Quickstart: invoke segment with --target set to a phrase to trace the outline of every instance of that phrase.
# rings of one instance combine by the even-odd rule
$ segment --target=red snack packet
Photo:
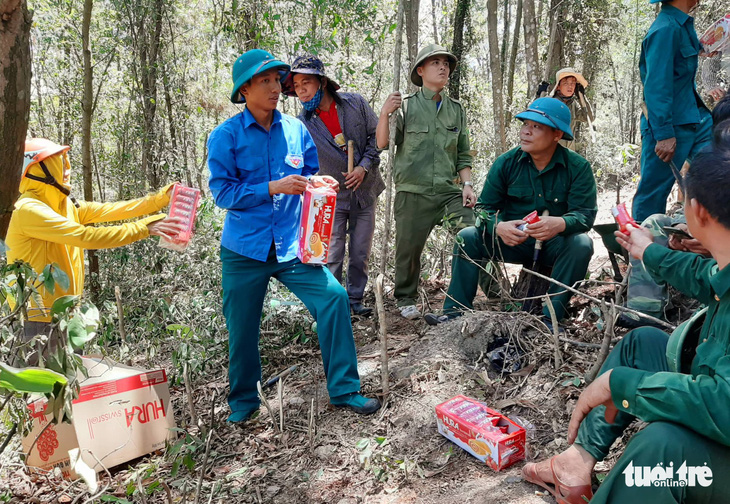
[[[334,220],[337,193],[335,189],[339,183],[331,176],[312,176],[303,195],[303,201],[298,239],[297,257],[305,264],[326,264]]]
[[[636,227],[640,227],[634,220],[629,213],[625,206],[625,203],[621,203],[611,208],[612,214],[618,225],[621,232],[628,234],[627,225],[630,224]]]
[[[517,227],[519,230],[524,231],[528,228],[529,224],[533,224],[539,221],[540,219],[536,210],[535,210],[529,214],[522,219],[526,222]]]
[[[436,406],[436,413],[438,430],[444,436],[496,471],[503,469],[525,458],[525,451],[526,433],[525,429],[507,417],[488,407],[483,402],[460,395]]]
[[[170,240],[162,237],[159,242],[160,247],[179,251],[183,251],[188,245],[192,237],[198,205],[200,197],[200,190],[195,188],[188,187],[181,184],[174,184],[170,203],[170,209],[168,213],[168,217],[176,217],[183,221],[182,225],[183,229],[174,237]]]

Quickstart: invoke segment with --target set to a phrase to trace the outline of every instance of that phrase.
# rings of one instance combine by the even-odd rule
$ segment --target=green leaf
[[[25,393],[53,393],[55,384],[59,383],[64,387],[67,383],[67,378],[56,372],[46,369],[34,367],[18,369],[0,362],[0,387],[14,392]]]
[[[100,497],[100,501],[106,502],[110,502],[122,504],[132,504],[134,503],[128,500],[108,494],[105,494]]]
[[[369,446],[370,442],[370,440],[366,438],[361,438],[356,444],[356,448],[359,450],[363,450]]]
[[[95,336],[95,332],[88,332],[82,316],[76,316],[69,320],[68,329],[69,340],[74,349],[78,349],[83,348],[84,344],[90,340]]]
[[[52,277],[55,282],[63,291],[67,291],[70,286],[70,281],[68,275],[61,268],[57,263],[53,263],[50,269]]]
[[[52,276],[51,271],[51,265],[46,265],[43,270],[42,275],[43,280],[43,284],[45,288],[49,293],[54,294],[55,288],[55,282]]]
[[[572,382],[575,387],[579,387],[581,383],[581,378],[576,376],[573,380],[573,382]]]
[[[385,443],[387,439],[386,437],[376,437],[375,440],[378,444],[379,445],[383,445],[383,443]]]
[[[70,295],[65,295],[67,296],[62,296],[56,299],[53,304],[51,310],[52,314],[60,314],[65,313],[69,309],[74,306],[78,299],[78,296]]]

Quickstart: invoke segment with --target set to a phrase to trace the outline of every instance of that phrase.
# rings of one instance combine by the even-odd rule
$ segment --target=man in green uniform
[[[394,162],[394,178],[396,193],[394,208],[396,227],[396,253],[395,296],[402,315],[410,320],[420,316],[416,303],[422,252],[431,230],[447,218],[459,227],[474,225],[473,207],[477,203],[471,180],[471,158],[466,113],[459,101],[446,95],[444,88],[457,63],[455,56],[442,47],[434,44],[425,47],[419,52],[411,73],[411,81],[421,88],[417,93],[403,97],[397,92],[390,94],[382,108],[376,132],[377,145],[381,150],[389,145],[389,116],[397,111],[395,142],[397,149]],[[456,180],[460,181],[463,187],[458,186]]]
[[[536,240],[544,242],[539,258],[541,263],[553,266],[552,278],[570,286],[584,278],[593,252],[593,242],[586,234],[593,224],[597,211],[596,184],[589,162],[573,151],[558,144],[562,138],[572,139],[570,126],[571,116],[568,107],[558,99],[545,97],[535,100],[528,109],[515,117],[524,122],[520,132],[521,145],[498,157],[489,172],[477,205],[481,223],[460,231],[454,250],[451,281],[441,316],[426,314],[426,321],[433,325],[457,316],[465,309],[472,309],[478,281],[479,262],[485,259],[495,259],[532,266]],[[571,293],[552,283],[549,290],[558,320],[564,318]],[[534,210],[541,214],[547,209],[550,215],[522,230],[523,218]],[[543,308],[546,321],[550,320],[548,308]]]
[[[651,215],[666,213],[666,202],[675,180],[670,162],[681,168],[686,159],[690,159],[711,142],[711,118],[710,113],[696,90],[695,77],[698,65],[698,55],[701,48],[694,26],[694,19],[688,13],[700,0],[666,0],[643,41],[639,63],[640,75],[643,84],[644,110],[641,120],[642,151],[641,156],[641,177],[633,201],[632,215],[637,222],[641,222]],[[661,0],[649,0],[655,4]]]
[[[643,327],[630,332],[615,347],[602,367],[600,376],[579,396],[569,427],[568,442],[574,445],[547,461],[525,465],[523,474],[527,480],[555,491],[567,502],[585,502],[591,498],[590,479],[594,464],[606,457],[612,444],[635,419],[650,423],[630,440],[624,453],[603,482],[590,503],[730,502],[730,479],[723,477],[730,462],[730,411],[727,407],[730,396],[730,267],[730,208],[726,205],[730,190],[730,150],[725,146],[697,155],[685,179],[685,214],[690,232],[712,253],[712,258],[669,249],[653,242],[650,230],[632,227],[629,237],[617,232],[617,239],[633,257],[641,260],[655,279],[667,282],[708,306],[690,366],[677,372],[668,363],[668,335],[654,327]],[[657,468],[672,469],[671,475],[659,476]]]

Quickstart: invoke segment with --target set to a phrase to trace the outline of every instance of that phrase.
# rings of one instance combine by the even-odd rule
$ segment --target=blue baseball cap
[[[239,56],[233,65],[232,74],[233,87],[230,98],[231,102],[236,103],[245,103],[245,98],[240,92],[241,86],[250,80],[256,75],[268,70],[280,68],[282,81],[289,72],[290,68],[286,63],[275,58],[272,54],[267,51],[259,49],[252,49]]]

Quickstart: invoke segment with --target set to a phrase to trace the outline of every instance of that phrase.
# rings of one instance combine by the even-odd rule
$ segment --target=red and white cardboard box
[[[525,429],[495,410],[490,409],[483,403],[459,394],[458,396],[436,406],[436,412],[438,429],[441,434],[495,470],[499,471],[525,458],[525,451],[526,433]]]
[[[336,187],[340,184],[331,176],[312,176],[304,192],[298,240],[297,256],[304,264],[326,264],[328,255],[334,220],[337,194]]]
[[[118,364],[108,359],[83,357],[82,361],[89,374],[89,378],[79,377],[81,384],[79,396],[72,404],[73,422],[51,425],[43,432],[44,427],[52,420],[52,413],[44,414],[48,403],[44,397],[28,404],[33,418],[32,428],[29,434],[23,438],[23,449],[26,454],[37,437],[42,432],[26,461],[28,466],[48,470],[58,467],[66,477],[77,478],[77,474],[72,469],[68,451],[79,447],[82,460],[97,472],[103,470],[163,448],[167,439],[173,439],[175,424],[171,407],[166,373],[164,369],[146,371]]]

